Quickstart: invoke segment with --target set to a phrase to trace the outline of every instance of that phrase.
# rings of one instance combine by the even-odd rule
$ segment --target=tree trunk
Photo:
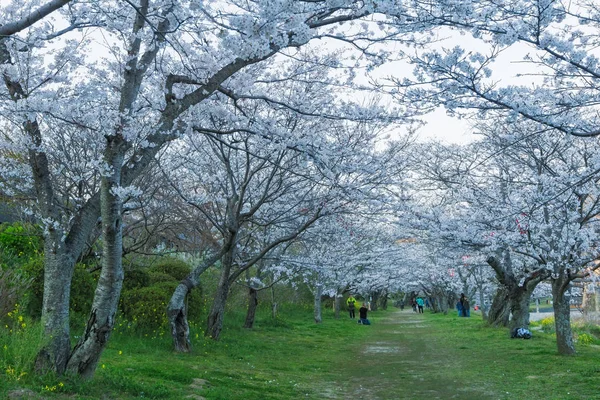
[[[245,323],[244,328],[252,329],[258,304],[258,291],[251,287],[249,290],[248,308]]]
[[[334,311],[335,319],[339,319],[340,318],[341,308],[341,302],[343,298],[343,295],[338,293],[336,293],[334,300]]]
[[[507,327],[509,322],[510,314],[510,307],[509,294],[508,289],[503,286],[499,287],[494,296],[489,312],[487,321],[489,325],[499,327]]]
[[[318,283],[314,294],[314,319],[317,324],[322,322],[321,306],[322,286]]]
[[[487,321],[487,313],[484,304],[485,304],[485,300],[483,292],[483,288],[482,285],[479,289],[479,305],[481,310],[482,318],[485,321]]]
[[[189,338],[189,326],[187,316],[186,298],[189,293],[198,283],[189,276],[179,284],[175,290],[170,300],[167,310],[167,316],[169,320],[171,328],[171,335],[173,339],[174,350],[177,352],[187,352],[191,351],[191,342]]]
[[[567,277],[562,274],[557,279],[552,279],[552,289],[554,312],[555,321],[556,339],[558,351],[560,355],[571,355],[575,354],[575,350],[572,331],[570,321],[570,297],[567,291],[570,282]]]
[[[207,328],[204,336],[210,337],[215,340],[218,340],[223,326],[225,307],[229,292],[230,286],[230,277],[233,261],[233,246],[223,257],[222,262],[222,266],[220,278],[212,307],[207,320]]]
[[[388,299],[387,292],[384,292],[384,293],[381,299],[381,307],[383,310],[387,310],[387,305]]]
[[[600,322],[600,296],[595,282],[591,282],[584,285],[582,304],[583,314],[584,318],[587,322],[596,323]]]
[[[119,196],[114,193],[114,189],[120,187],[121,170],[124,158],[124,141],[120,135],[108,137],[108,142],[104,160],[111,168],[111,174],[102,178],[101,189],[101,204],[103,248],[103,254],[102,269],[96,289],[90,315],[84,333],[72,353],[67,365],[67,370],[86,378],[92,378],[101,354],[105,347],[113,328],[124,277],[122,265],[122,201]]]
[[[277,303],[276,301],[274,288],[272,285],[271,290],[271,315],[273,319],[276,319],[277,317]]]
[[[45,238],[44,263],[44,284],[42,314],[41,320],[45,336],[50,339],[48,344],[38,352],[35,364],[37,373],[43,374],[51,370],[60,375],[65,371],[71,350],[69,322],[69,309],[70,291],[75,261],[69,257],[64,248],[64,243],[54,235],[50,234]]]
[[[531,295],[532,293],[521,287],[517,287],[516,289],[509,293],[510,305],[510,310],[512,314],[509,324],[510,332],[513,332],[515,328],[522,328],[529,329],[529,306]]]
[[[177,352],[187,352],[191,351],[191,342],[189,336],[190,332],[187,317],[186,299],[191,290],[200,284],[200,276],[217,261],[231,248],[234,238],[230,236],[220,252],[206,259],[198,266],[183,280],[178,285],[173,294],[167,307],[167,315],[171,328],[171,334],[173,339],[174,349]]]
[[[371,311],[377,311],[378,309],[378,304],[380,296],[380,291],[374,291],[376,292],[372,292],[372,297],[371,295],[372,300],[371,301]]]

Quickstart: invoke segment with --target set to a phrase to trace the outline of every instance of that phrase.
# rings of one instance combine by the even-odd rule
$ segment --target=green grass
[[[395,310],[371,312],[372,326],[362,326],[344,317],[336,321],[329,310],[324,311],[324,322],[318,325],[313,323],[311,306],[282,311],[282,318],[273,321],[266,310],[259,314],[254,330],[242,329],[243,317],[241,313],[227,315],[221,340],[217,342],[204,338],[199,330],[192,331],[194,351],[188,355],[172,353],[170,339],[164,335],[140,335],[116,331],[103,355],[93,381],[82,382],[73,377],[33,376],[29,373],[16,381],[6,371],[7,358],[0,357],[0,398],[6,398],[9,392],[18,388],[29,389],[39,398],[76,399],[130,399],[145,398],[168,399],[201,398],[212,399],[376,399],[592,399],[599,398],[600,367],[597,361],[600,354],[597,346],[577,346],[578,354],[572,357],[557,356],[553,335],[535,331],[532,340],[509,339],[506,330],[485,327],[478,317],[466,318],[429,314],[420,316],[409,311],[399,312]]]
[[[550,334],[535,332],[531,340],[510,339],[506,330],[491,328],[484,325],[479,317],[461,318],[450,316],[427,314],[421,317],[411,313],[399,313],[392,322],[375,327],[377,342],[386,343],[395,348],[394,352],[374,354],[367,353],[358,359],[363,364],[363,372],[354,378],[369,382],[369,398],[388,399],[430,399],[434,398],[489,399],[599,399],[598,384],[600,376],[600,367],[597,362],[600,352],[597,346],[577,346],[578,355],[571,357],[558,356],[556,349],[555,338]],[[395,366],[382,372],[381,365]],[[355,394],[359,392],[354,384]],[[398,330],[398,322],[402,328]],[[395,384],[389,382],[404,382]]]

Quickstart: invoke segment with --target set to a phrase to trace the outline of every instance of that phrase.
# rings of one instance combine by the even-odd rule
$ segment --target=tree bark
[[[595,282],[589,282],[584,284],[582,304],[583,313],[584,317],[587,322],[596,323],[600,322],[600,296]]]
[[[530,314],[529,309],[529,305],[532,292],[522,287],[518,287],[509,294],[510,302],[510,309],[512,316],[509,322],[509,327],[511,333],[517,328],[522,328],[529,329],[529,318]]]
[[[341,302],[343,298],[342,294],[338,293],[335,294],[334,303],[334,315],[335,319],[340,319],[341,309]]]
[[[276,319],[278,310],[277,309],[277,304],[276,300],[274,287],[271,287],[271,314],[273,319]]]
[[[191,352],[191,342],[189,338],[189,326],[187,316],[187,308],[185,302],[185,300],[188,294],[197,284],[188,277],[181,282],[177,287],[174,292],[167,308],[167,317],[168,317],[171,329],[171,335],[173,339],[173,345],[176,352]]]
[[[321,284],[317,284],[316,289],[314,295],[314,319],[317,324],[322,322],[321,301],[321,300],[323,289]]]
[[[486,321],[487,321],[487,314],[486,309],[484,305],[485,304],[485,300],[484,295],[482,289],[480,289],[479,292],[479,303],[483,320]]]
[[[36,358],[36,372],[42,374],[52,370],[60,375],[65,371],[71,348],[69,321],[69,306],[71,282],[75,263],[68,255],[60,239],[50,234],[45,238],[44,263],[44,286],[42,312],[42,324],[45,336],[51,339],[49,343],[41,349]]]
[[[250,286],[249,290],[248,301],[248,308],[245,322],[244,327],[249,329],[253,328],[256,312],[258,304],[258,291]]]
[[[205,334],[206,337],[210,337],[215,340],[218,340],[223,326],[225,307],[230,287],[229,280],[229,276],[231,268],[231,255],[226,255],[223,262],[221,274],[213,304],[207,320],[207,328]]]
[[[510,314],[510,309],[509,292],[504,286],[500,286],[497,290],[492,302],[488,315],[487,321],[489,325],[497,327],[507,327],[509,322]]]
[[[387,304],[388,300],[387,291],[384,291],[381,297],[381,307],[383,310],[387,310]]]
[[[234,236],[231,235],[220,251],[207,259],[193,270],[186,278],[179,283],[172,296],[167,307],[167,315],[170,325],[174,348],[175,352],[187,352],[191,351],[191,342],[189,336],[190,332],[187,317],[186,299],[191,290],[200,284],[200,278],[201,274],[214,264],[230,249],[233,244]]]
[[[556,279],[552,279],[552,289],[556,336],[556,341],[559,354],[564,355],[571,355],[575,354],[575,350],[572,331],[570,321],[570,297],[568,292],[567,292],[570,282],[569,278],[564,273],[559,275]]]
[[[72,353],[67,365],[67,370],[88,379],[93,376],[98,362],[113,329],[124,276],[122,264],[122,199],[113,191],[120,186],[121,171],[124,159],[125,140],[118,134],[108,137],[104,160],[111,169],[110,175],[103,176],[101,186],[101,203],[103,250],[102,269],[96,289],[90,315],[84,333]]]
[[[502,263],[493,256],[488,257],[487,262],[495,271],[498,279],[504,287],[498,291],[491,308],[489,322],[493,325],[504,325],[506,311],[504,308],[507,303],[512,316],[508,324],[511,332],[516,328],[528,328],[529,324],[529,304],[531,295],[538,284],[550,276],[550,272],[544,268],[540,268],[528,273],[525,277],[523,284],[519,285],[519,280],[513,273],[510,255],[509,251],[504,251],[504,260]]]
[[[380,291],[375,291],[371,293],[371,299],[372,297],[371,304],[371,311],[376,311],[378,310],[378,306],[380,295]]]

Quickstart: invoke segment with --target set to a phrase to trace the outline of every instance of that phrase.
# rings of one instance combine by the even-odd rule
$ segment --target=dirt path
[[[343,394],[339,399],[384,400],[409,399],[413,400],[454,399],[473,399],[482,400],[495,398],[491,394],[460,379],[460,369],[469,367],[457,365],[453,360],[453,352],[466,350],[440,348],[430,334],[432,328],[427,323],[422,316],[409,310],[395,312],[385,319],[379,319],[374,325],[361,327],[361,329],[372,329],[372,341],[357,349],[354,365],[341,367],[349,378],[346,383],[340,382]]]

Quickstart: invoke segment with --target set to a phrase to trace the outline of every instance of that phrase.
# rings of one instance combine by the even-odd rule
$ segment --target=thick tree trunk
[[[193,281],[189,275],[188,277],[177,286],[171,298],[167,308],[167,315],[171,328],[171,335],[173,339],[174,350],[177,352],[187,352],[191,351],[191,342],[189,336],[190,332],[187,317],[187,309],[185,300],[190,291],[198,284],[197,281]]]
[[[248,308],[245,323],[244,328],[252,329],[254,323],[256,312],[258,304],[258,291],[251,287],[249,289],[248,304]]]
[[[51,370],[61,375],[65,370],[71,349],[69,322],[69,310],[70,290],[75,261],[69,257],[64,248],[64,243],[53,235],[48,235],[45,240],[44,267],[44,286],[42,312],[42,324],[45,336],[51,340],[38,354],[36,360],[36,371],[42,374]]]
[[[499,327],[507,327],[509,322],[510,314],[510,308],[509,293],[508,289],[501,285],[497,290],[492,302],[489,312],[487,321],[489,325]]]
[[[572,331],[570,321],[570,297],[567,291],[570,282],[569,282],[567,276],[561,275],[556,279],[552,279],[552,289],[554,312],[555,321],[556,339],[558,351],[560,355],[571,355],[575,354],[575,350]]]
[[[124,141],[120,135],[109,137],[104,161],[111,167],[111,174],[102,178],[101,189],[101,204],[103,247],[103,257],[102,268],[95,294],[90,315],[84,333],[72,353],[67,365],[67,370],[84,378],[91,378],[95,371],[97,364],[109,338],[113,328],[124,277],[122,265],[122,199],[113,191],[120,186],[121,170],[124,158],[123,151]]]
[[[314,294],[314,317],[315,323],[321,323],[322,321],[321,303],[322,291],[322,286],[318,283]]]
[[[529,329],[529,306],[531,295],[532,293],[521,287],[518,287],[509,293],[510,304],[510,308],[512,315],[509,324],[510,332],[513,332],[515,328],[522,328]]]

